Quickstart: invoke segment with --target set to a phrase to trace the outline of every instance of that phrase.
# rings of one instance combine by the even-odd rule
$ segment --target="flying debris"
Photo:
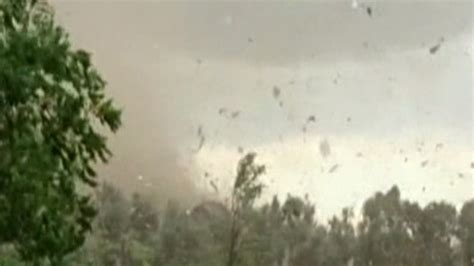
[[[442,143],[437,143],[435,147],[435,151],[436,149],[437,151],[442,149],[444,146],[444,144]]]
[[[423,186],[422,191],[425,192],[426,191],[426,187]]]
[[[222,115],[226,113],[227,112],[226,108],[222,108],[224,107],[220,108],[219,109],[218,111],[219,115]]]
[[[202,148],[204,145],[205,141],[205,137],[203,133],[202,127],[201,124],[198,128],[198,132],[197,133],[199,140],[199,144],[196,152],[199,152]]]
[[[463,173],[458,173],[458,178],[463,179],[464,177]]]
[[[240,114],[240,111],[234,111],[233,113],[232,111],[231,118],[233,119],[237,118]]]
[[[326,139],[320,142],[319,148],[320,154],[324,157],[326,157],[330,155],[331,153],[331,151],[329,143]]]
[[[367,6],[366,9],[366,11],[369,17],[372,17],[372,8],[369,6]]]
[[[340,165],[336,164],[334,165],[329,169],[329,173],[332,173],[338,170],[339,166]]]
[[[302,132],[305,133],[307,132],[307,127],[306,126],[302,126]]]
[[[352,120],[352,118],[351,117],[347,117],[346,120],[349,124]]]
[[[357,0],[353,0],[351,5],[353,9],[363,8],[369,17],[372,17],[373,12],[372,7],[369,6],[363,3],[359,3]]]
[[[440,48],[440,44],[436,44],[436,45],[431,47],[429,50],[429,51],[431,54],[435,54],[439,49]]]
[[[307,123],[311,122],[315,123],[316,121],[316,119],[314,115],[310,115],[307,119]]]
[[[421,164],[421,167],[426,167],[429,161],[427,160],[426,159],[425,161],[421,162],[420,166]]]
[[[404,160],[405,163],[408,162],[408,158],[406,156]]]
[[[441,47],[442,43],[443,45],[444,39],[445,38],[441,38],[439,42],[436,45],[432,46],[429,50],[430,54],[434,54],[438,52]]]
[[[253,38],[249,37],[248,40],[249,43],[252,43],[253,42]]]
[[[217,194],[218,193],[218,189],[217,186],[213,180],[209,180],[211,181],[209,182],[211,186],[214,190]]]
[[[207,178],[210,176],[209,172],[206,171],[204,174],[204,177]]]
[[[275,86],[273,88],[273,96],[275,99],[279,98],[279,97],[281,93],[281,91],[279,87]]]
[[[361,152],[357,152],[356,157],[360,157],[358,158],[363,157],[363,154]]]
[[[244,151],[244,149],[240,146],[239,145],[238,149],[237,149],[239,154],[242,154]]]
[[[198,59],[200,58],[196,59],[196,63],[200,65],[201,63],[202,65],[202,59]]]
[[[473,168],[474,168],[474,162],[471,162],[470,167]]]

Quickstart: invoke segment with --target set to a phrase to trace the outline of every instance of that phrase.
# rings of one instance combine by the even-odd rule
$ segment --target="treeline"
[[[261,186],[257,178],[265,169],[253,163],[253,157],[246,156],[239,164],[232,200],[227,204],[215,201],[203,202],[190,209],[182,208],[175,202],[171,202],[162,210],[155,209],[153,203],[138,193],[129,198],[110,184],[103,184],[97,192],[97,200],[100,210],[92,234],[81,249],[66,258],[64,265],[80,265],[129,266],[133,265],[194,266],[346,266],[425,266],[474,265],[474,200],[466,201],[459,212],[453,205],[445,202],[432,202],[422,208],[418,203],[402,199],[399,189],[395,186],[385,193],[379,192],[365,201],[360,217],[356,221],[352,209],[344,209],[341,214],[325,222],[316,220],[314,205],[305,198],[289,196],[282,202],[276,196],[270,203],[255,206],[254,202],[261,192]],[[8,253],[4,248],[2,265],[14,265],[17,260],[12,252]]]

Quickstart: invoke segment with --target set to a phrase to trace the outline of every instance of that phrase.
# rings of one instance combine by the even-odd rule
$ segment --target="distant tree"
[[[96,185],[94,166],[98,163],[107,161],[110,154],[103,128],[115,131],[119,128],[121,113],[105,95],[105,82],[92,66],[89,53],[73,49],[63,28],[55,24],[51,8],[44,1],[30,0],[0,0],[0,244],[12,243],[24,260],[37,262],[43,258],[48,258],[51,264],[59,264],[65,255],[77,249],[85,242],[85,233],[91,229],[91,224],[96,212],[87,189]]]
[[[327,241],[325,243],[324,261],[323,265],[342,266],[347,266],[350,261],[354,259],[355,255],[356,239],[356,233],[354,228],[352,219],[353,217],[353,213],[351,209],[347,208],[343,209],[341,217],[334,216],[329,222]]]
[[[423,248],[423,261],[418,265],[429,266],[445,266],[454,265],[454,252],[452,248],[455,235],[456,223],[456,211],[455,207],[444,202],[439,203],[434,202],[427,205],[423,210],[423,219],[419,228],[419,232],[423,241],[418,245]]]
[[[95,249],[98,256],[98,263],[105,266],[113,266],[126,260],[129,260],[129,256],[126,243],[127,244],[130,225],[131,204],[128,198],[119,190],[115,187],[105,182],[96,193],[99,211],[98,216],[96,220],[96,224],[94,237],[96,238]]]
[[[458,233],[462,246],[463,257],[463,261],[465,266],[474,266],[474,198],[472,200],[465,202],[460,212],[458,220],[459,229]]]
[[[413,250],[411,250],[412,237],[408,228],[399,189],[397,187],[393,187],[385,194],[379,192],[365,202],[363,209],[363,219],[359,225],[359,248],[357,261],[356,265],[380,265],[395,266],[399,265],[408,266],[417,266]]]

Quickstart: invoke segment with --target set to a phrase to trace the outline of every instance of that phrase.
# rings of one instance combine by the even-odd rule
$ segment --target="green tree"
[[[400,192],[397,187],[393,187],[385,194],[380,192],[365,202],[363,209],[363,219],[359,225],[359,247],[357,265],[364,265],[413,266],[417,265],[411,249],[412,238],[410,233],[406,226],[407,224],[403,206],[400,196]]]
[[[237,175],[234,182],[231,198],[231,225],[229,239],[229,244],[227,266],[235,266],[238,260],[238,254],[239,244],[242,240],[244,228],[247,226],[246,217],[253,206],[254,202],[260,195],[264,186],[259,179],[259,176],[265,172],[265,166],[256,164],[255,162],[256,154],[254,153],[249,153],[240,160],[237,169]]]
[[[73,49],[63,28],[56,24],[51,9],[47,4],[34,0],[0,0],[0,244],[12,243],[23,259],[37,262],[46,257],[53,264],[58,264],[65,255],[74,251],[84,243],[86,232],[91,229],[91,224],[96,212],[87,188],[96,185],[94,166],[98,163],[107,161],[110,154],[103,131],[107,128],[115,132],[120,126],[121,113],[105,95],[105,82],[92,66],[90,56],[86,51]]]

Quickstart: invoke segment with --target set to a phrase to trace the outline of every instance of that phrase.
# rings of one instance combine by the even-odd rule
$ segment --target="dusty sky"
[[[297,2],[293,1],[227,2],[205,1],[181,2],[139,1],[56,1],[57,14],[77,46],[92,51],[96,64],[109,82],[110,92],[125,109],[125,127],[112,141],[115,158],[101,171],[104,177],[130,190],[146,190],[160,198],[179,197],[190,202],[207,190],[207,197],[226,198],[237,160],[242,156],[238,149],[256,151],[260,162],[267,166],[265,198],[275,193],[283,197],[288,193],[308,196],[317,203],[319,215],[323,220],[346,206],[360,207],[363,201],[377,190],[386,190],[395,183],[401,188],[403,196],[425,203],[431,200],[448,200],[458,205],[474,195],[473,162],[473,84],[472,51],[473,7],[471,1],[327,1]],[[326,141],[330,151],[322,152],[320,146]],[[218,193],[209,185],[210,179],[218,185]]]

